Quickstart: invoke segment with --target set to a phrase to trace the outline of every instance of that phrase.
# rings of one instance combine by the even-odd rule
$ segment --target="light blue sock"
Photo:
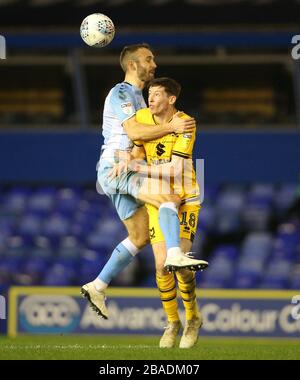
[[[180,226],[177,209],[175,204],[171,202],[166,202],[161,205],[159,209],[159,223],[165,239],[167,250],[173,247],[180,247]]]
[[[107,284],[109,284],[113,278],[119,274],[123,269],[127,267],[139,250],[131,241],[127,238],[118,245],[114,250],[110,258],[107,262],[98,276],[100,280]]]

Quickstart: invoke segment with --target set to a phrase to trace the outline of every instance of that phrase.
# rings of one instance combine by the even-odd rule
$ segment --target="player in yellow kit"
[[[162,187],[156,190],[160,192],[171,190],[180,195],[182,200],[178,215],[180,219],[180,227],[181,247],[184,252],[190,252],[196,231],[200,204],[199,190],[192,162],[192,153],[195,140],[195,132],[187,134],[169,134],[161,138],[147,142],[136,141],[131,155],[137,159],[146,159],[148,165],[142,164],[141,161],[135,160],[131,163],[131,169],[147,176],[163,178],[165,186],[171,185],[169,189]],[[173,268],[164,266],[166,258],[166,248],[163,235],[158,222],[158,209],[150,205],[146,205],[149,216],[149,222],[150,238],[155,258],[156,268],[156,278],[161,300],[168,319],[168,325],[160,341],[160,347],[170,348],[175,346],[177,336],[181,328],[181,324],[178,312],[176,283],[174,273],[168,271]],[[177,111],[175,105],[181,89],[180,85],[171,78],[158,78],[150,81],[148,98],[149,108],[139,110],[136,114],[137,122],[154,125],[163,122],[169,121]],[[186,323],[179,347],[184,348],[190,348],[197,342],[199,329],[202,324],[202,318],[198,308],[195,290],[196,286],[195,273],[189,270],[182,269],[175,272],[186,315]],[[181,118],[190,117],[182,112]]]

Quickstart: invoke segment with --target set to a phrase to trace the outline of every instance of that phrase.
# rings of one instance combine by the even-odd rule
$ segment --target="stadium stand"
[[[81,187],[9,187],[2,187],[1,192],[0,215],[0,286],[6,287],[12,284],[23,285],[80,285],[95,277],[108,258],[115,243],[125,237],[125,230],[106,197],[100,196],[92,189]],[[236,288],[240,289],[257,288],[287,289],[299,287],[300,250],[300,216],[290,214],[297,199],[297,186],[292,184],[271,185],[258,183],[249,185],[234,186],[230,185],[216,186],[207,189],[207,199],[200,214],[198,234],[194,247],[197,253],[208,258],[211,264],[210,270],[198,275],[199,285],[208,288]],[[114,284],[121,286],[135,285],[142,286],[155,286],[154,263],[150,247],[147,247],[138,257],[136,261],[119,277],[114,280]],[[288,201],[284,204],[279,201],[284,194],[288,194]]]

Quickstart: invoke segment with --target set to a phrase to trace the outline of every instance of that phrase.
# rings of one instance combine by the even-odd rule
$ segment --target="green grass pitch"
[[[57,360],[61,359],[104,360],[195,360],[238,359],[291,360],[300,360],[300,340],[260,339],[250,339],[204,338],[200,336],[197,345],[191,349],[162,349],[158,348],[159,337],[135,336],[68,336],[59,335],[55,336],[22,336],[14,338],[0,337],[0,360],[7,359],[13,360],[20,359],[34,359]]]

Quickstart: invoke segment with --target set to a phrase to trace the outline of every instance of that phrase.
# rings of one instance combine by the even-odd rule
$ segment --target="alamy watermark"
[[[4,36],[0,35],[0,59],[6,59],[6,41]]]
[[[295,45],[292,50],[291,54],[293,59],[295,60],[299,60],[300,58],[300,35],[294,35],[291,42],[294,46]]]
[[[295,295],[292,299],[291,303],[297,305],[293,307],[292,310],[291,314],[292,316],[295,320],[299,320],[300,318],[300,295]]]
[[[183,192],[189,196],[189,198],[194,196],[198,198],[201,205],[204,200],[204,159],[197,159],[194,167],[192,159],[185,159],[174,164],[168,160],[159,160],[152,165],[148,165],[144,162],[139,160],[126,161],[118,158],[114,166],[110,161],[103,161],[102,165],[106,174],[100,175],[100,180],[104,187],[104,189],[97,180],[96,188],[98,193],[110,195],[117,194],[132,194],[133,190],[140,189],[140,194],[146,194],[155,196],[160,194],[169,195],[173,194],[182,195]],[[99,162],[96,169],[101,167]],[[110,167],[110,171],[105,170]]]
[[[6,302],[5,297],[0,295],[0,319],[6,319]]]

